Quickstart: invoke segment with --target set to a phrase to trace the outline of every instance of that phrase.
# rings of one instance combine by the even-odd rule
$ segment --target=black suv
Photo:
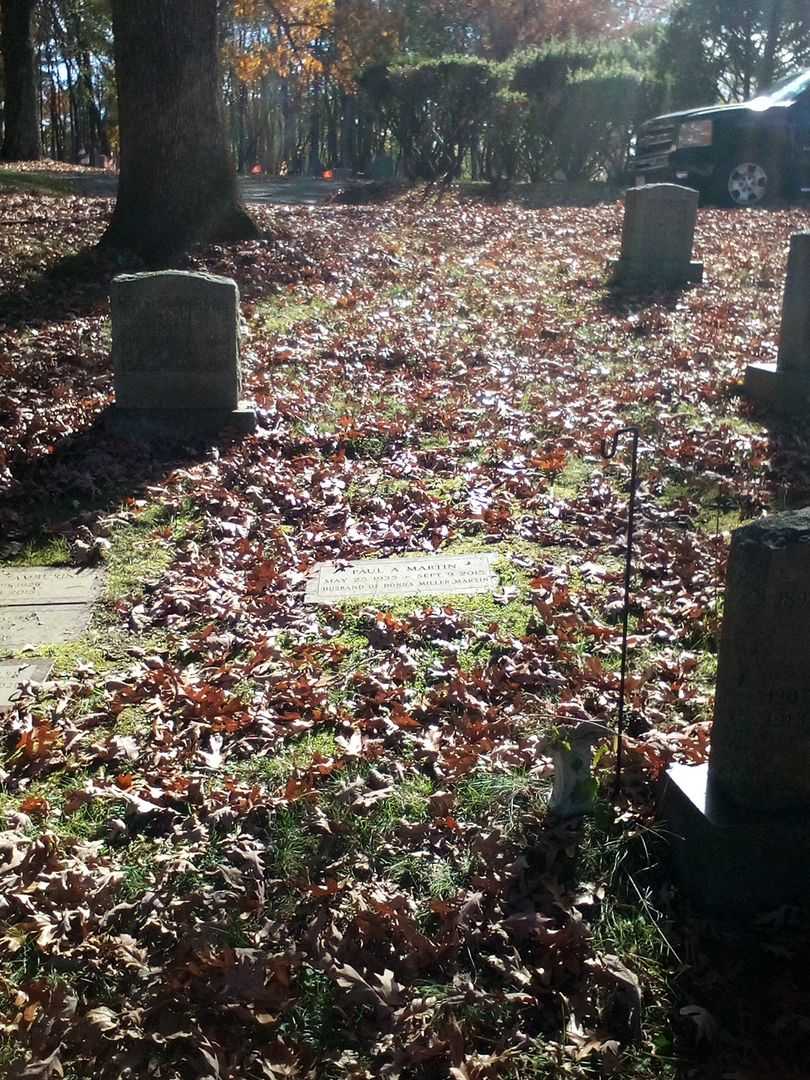
[[[785,81],[746,103],[699,108],[657,117],[643,124],[637,134],[635,153],[631,166],[636,182],[676,181],[696,188],[709,198],[742,206],[762,205],[774,199],[810,192],[810,69]]]

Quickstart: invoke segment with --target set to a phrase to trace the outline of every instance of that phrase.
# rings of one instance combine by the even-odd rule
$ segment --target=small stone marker
[[[799,411],[810,408],[810,232],[802,232],[791,236],[786,282],[783,297],[779,353],[776,364],[752,364],[747,367],[744,387],[748,395],[783,412]]]
[[[47,679],[53,665],[51,660],[38,659],[30,661],[0,661],[0,714],[8,710],[20,684],[25,682],[38,683],[43,682]]]
[[[115,404],[106,417],[114,430],[130,433],[153,432],[171,437],[211,435],[228,426],[247,433],[256,429],[255,411],[240,401],[241,385],[238,288],[234,280],[201,273],[165,271],[119,276],[113,280],[111,294],[113,359]]]
[[[498,575],[492,567],[498,553],[352,561],[345,564],[321,563],[314,567],[306,588],[305,603],[334,604],[346,599],[419,595],[475,594],[495,591],[499,585]]]
[[[59,643],[80,636],[89,623],[92,602],[100,595],[102,576],[100,572],[85,570],[80,572],[55,568],[7,568],[0,571],[0,650],[14,651],[25,647]]]
[[[619,260],[611,260],[612,282],[638,287],[675,286],[688,282],[701,282],[703,278],[703,263],[691,261],[699,198],[698,191],[680,185],[661,183],[626,190],[621,253]]]
[[[594,743],[611,734],[604,726],[590,721],[583,721],[562,729],[550,749],[554,767],[553,787],[549,802],[549,811],[563,818],[587,814],[593,810],[596,792],[596,783],[591,773]]]
[[[697,766],[675,765],[668,770],[662,810],[676,838],[673,849],[676,866],[689,891],[708,908],[748,910],[791,903],[806,897],[810,852],[810,621],[810,508],[761,519],[734,532],[729,560],[725,608],[718,663],[715,715],[709,763]]]

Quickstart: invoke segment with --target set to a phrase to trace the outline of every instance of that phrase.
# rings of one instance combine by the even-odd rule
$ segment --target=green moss
[[[408,492],[412,486],[409,480],[382,478],[373,488],[369,488],[368,484],[364,482],[358,483],[353,481],[347,489],[346,495],[350,504],[355,504],[373,497],[388,499]]]
[[[109,672],[118,667],[131,664],[131,650],[134,644],[151,651],[165,651],[168,647],[168,637],[164,634],[155,632],[134,638],[132,634],[120,625],[114,614],[102,606],[95,611],[89,628],[78,640],[38,647],[37,655],[53,660],[52,678],[73,676],[80,665],[90,665],[99,673]],[[26,654],[21,653],[19,658],[24,659]]]
[[[448,449],[450,445],[450,441],[449,436],[445,433],[440,432],[425,436],[420,439],[420,449],[423,451],[436,451]]]
[[[438,498],[448,499],[451,497],[459,495],[467,490],[467,482],[461,477],[449,477],[443,478],[437,477],[425,483],[426,488],[430,494]]]
[[[75,641],[37,647],[37,655],[53,660],[52,678],[60,678],[73,674],[80,664],[90,665],[100,672],[109,670],[112,665],[102,645],[101,640],[97,640],[91,631]]]
[[[147,710],[141,706],[130,706],[122,710],[115,719],[114,730],[115,734],[125,736],[144,735],[151,729],[151,723]]]

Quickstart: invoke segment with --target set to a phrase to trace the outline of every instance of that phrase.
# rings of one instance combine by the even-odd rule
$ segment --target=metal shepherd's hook
[[[627,671],[628,635],[632,565],[638,462],[639,428],[634,425],[615,432],[612,436],[603,439],[601,443],[601,452],[604,459],[611,460],[617,453],[619,438],[624,435],[632,435],[631,475],[628,511],[627,536],[625,558],[624,592],[619,700],[617,724],[617,745],[615,791],[619,793],[623,760],[624,714]]]

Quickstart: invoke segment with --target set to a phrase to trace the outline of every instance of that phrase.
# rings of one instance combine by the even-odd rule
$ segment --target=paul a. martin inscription
[[[349,599],[424,595],[428,596],[462,594],[469,595],[495,591],[499,585],[499,578],[492,566],[498,557],[496,552],[469,555],[361,560],[338,564],[321,562],[314,567],[306,588],[305,602],[315,604],[332,604]]]

